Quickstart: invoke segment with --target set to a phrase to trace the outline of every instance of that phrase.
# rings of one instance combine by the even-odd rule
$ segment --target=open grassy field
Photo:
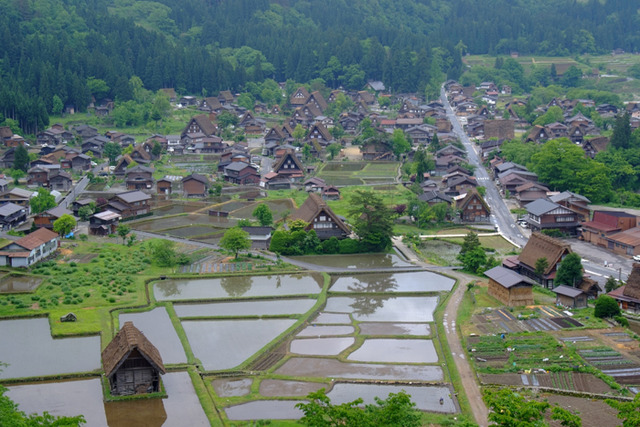
[[[397,175],[400,163],[396,162],[328,162],[323,165],[318,172],[318,177],[324,179],[328,184],[335,185],[357,185],[393,182]]]

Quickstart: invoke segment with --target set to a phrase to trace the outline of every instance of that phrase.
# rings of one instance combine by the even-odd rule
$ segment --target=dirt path
[[[475,419],[479,426],[483,427],[488,425],[488,411],[482,399],[480,388],[475,375],[466,357],[466,353],[463,348],[456,325],[456,320],[459,307],[466,288],[466,284],[477,279],[473,277],[455,270],[451,270],[446,272],[457,279],[459,283],[454,292],[450,297],[444,312],[443,321],[447,341],[461,379],[462,386],[465,392]],[[402,243],[401,238],[394,238],[393,243],[399,251],[403,253],[409,260],[417,264],[426,268],[433,267],[418,259],[415,253]]]

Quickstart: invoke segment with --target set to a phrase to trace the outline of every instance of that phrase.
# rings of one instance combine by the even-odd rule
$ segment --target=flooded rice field
[[[256,320],[225,320],[203,321],[183,321],[182,324],[194,354],[202,363],[203,368],[208,371],[232,369],[252,356],[259,350],[293,325],[296,321],[292,319],[258,319]]]
[[[344,363],[334,359],[326,358],[292,357],[274,372],[279,375],[310,377],[314,378],[319,377],[353,379],[424,381],[443,381],[443,372],[440,366],[420,365],[388,364],[356,363]]]
[[[366,339],[362,346],[349,355],[347,359],[355,361],[366,362],[415,363],[434,363],[438,362],[438,356],[431,340],[417,339]]]
[[[314,324],[351,324],[351,319],[348,314],[340,313],[321,313],[311,322]]]
[[[175,304],[174,308],[178,317],[191,317],[246,316],[281,315],[292,314],[302,314],[311,309],[316,302],[314,299],[291,299],[269,300],[228,302],[197,304]]]
[[[397,323],[364,323],[364,322],[359,325],[361,335],[379,336],[394,335],[423,336],[430,336],[430,328],[428,324]]]
[[[262,396],[273,397],[281,396],[290,397],[300,396],[303,397],[312,392],[314,392],[322,388],[327,388],[327,384],[323,383],[300,381],[293,381],[268,379],[262,381],[260,384],[259,392]]]
[[[225,412],[228,418],[235,421],[248,420],[271,419],[289,419],[294,420],[300,418],[305,414],[294,406],[302,401],[272,400],[261,400],[259,401],[253,401],[225,408]]]
[[[345,337],[339,338],[336,337],[332,338],[316,338],[296,339],[291,342],[290,349],[291,353],[305,355],[326,356],[337,355],[354,344],[355,340],[353,337]]]
[[[454,280],[441,275],[429,272],[408,272],[404,273],[387,273],[365,274],[350,276],[340,276],[335,280],[330,288],[330,292],[354,292],[359,293],[382,292],[394,292],[398,293],[409,292],[419,292],[424,293],[429,292],[450,291],[455,283]]]
[[[249,394],[251,390],[251,385],[253,384],[253,380],[249,378],[233,379],[223,379],[225,378],[212,381],[212,385],[217,395],[221,397],[230,397],[243,396]]]
[[[456,412],[456,407],[454,402],[451,397],[451,391],[448,387],[436,386],[389,385],[379,384],[344,384],[340,383],[335,385],[327,395],[335,405],[353,401],[359,397],[363,399],[363,404],[375,404],[375,397],[386,399],[389,393],[397,393],[403,390],[412,397],[412,401],[416,403],[416,409],[427,411],[447,413],[452,413]],[[444,399],[442,405],[440,403],[440,398]]]
[[[46,411],[55,416],[71,416],[82,414],[87,421],[87,426],[100,427],[158,426],[183,426],[188,419],[188,426],[209,426],[210,424],[201,406],[188,374],[184,372],[165,373],[162,378],[168,397],[164,399],[145,399],[133,401],[113,402],[104,403],[101,381],[96,379],[18,385],[8,387],[7,395],[19,405],[19,409],[27,413]]]
[[[17,378],[56,375],[69,373],[95,371],[101,368],[100,349],[100,336],[53,339],[50,333],[49,320],[44,318],[0,320],[0,361],[7,364],[0,371],[0,378]]]
[[[159,300],[184,300],[207,299],[219,299],[237,297],[259,297],[314,294],[320,293],[321,287],[321,276],[300,274],[296,275],[248,276],[237,276],[216,278],[188,280],[182,279],[173,279],[156,282],[153,286],[155,298]]]
[[[364,255],[360,254],[346,255],[298,256],[290,257],[293,259],[317,265],[339,268],[357,269],[403,267],[409,267],[414,266],[395,253],[391,254],[383,253],[377,254],[368,254]]]
[[[394,322],[433,322],[433,312],[435,309],[438,301],[438,297],[406,297],[384,296],[355,296],[353,297],[331,297],[327,299],[325,311],[335,312],[352,313],[353,318],[359,321]]]
[[[121,326],[127,321],[132,321],[137,328],[156,346],[160,353],[164,364],[169,364],[186,363],[187,359],[182,345],[165,307],[158,307],[150,311],[138,313],[128,313],[119,315],[119,322]]]
[[[35,290],[39,286],[42,281],[42,278],[30,276],[22,275],[16,275],[10,274],[0,278],[0,293],[25,292],[29,292]]]
[[[355,328],[352,326],[320,326],[312,325],[307,327],[297,334],[297,337],[318,337],[327,336],[346,335],[350,335],[355,332]]]

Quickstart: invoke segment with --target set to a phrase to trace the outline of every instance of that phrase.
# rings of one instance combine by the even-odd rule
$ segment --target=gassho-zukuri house
[[[152,393],[160,391],[160,374],[166,373],[160,354],[156,347],[145,337],[143,333],[134,326],[129,320],[102,352],[102,358],[105,375],[109,382],[111,395],[118,396]]]

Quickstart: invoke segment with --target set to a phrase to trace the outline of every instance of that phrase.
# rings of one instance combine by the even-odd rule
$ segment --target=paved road
[[[498,230],[503,237],[520,247],[524,246],[528,240],[522,235],[513,218],[509,210],[501,196],[497,187],[485,169],[480,160],[475,148],[464,131],[448,100],[443,86],[441,90],[441,99],[445,107],[448,118],[452,124],[454,132],[466,148],[470,164],[476,167],[475,174],[480,186],[484,186],[486,190],[485,200],[490,207],[492,212],[491,217],[493,223],[497,225]]]

